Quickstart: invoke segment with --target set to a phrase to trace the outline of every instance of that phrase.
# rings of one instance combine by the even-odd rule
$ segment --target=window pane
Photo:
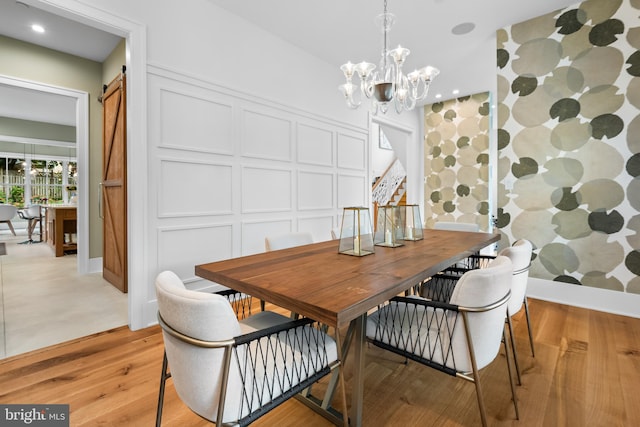
[[[16,158],[14,159],[8,159],[7,164],[7,191],[8,203],[13,204],[19,207],[24,207],[24,185],[25,181],[24,176],[24,169],[26,164],[24,158]]]

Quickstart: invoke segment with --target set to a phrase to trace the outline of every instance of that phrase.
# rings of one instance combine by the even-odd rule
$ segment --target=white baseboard
[[[640,295],[622,292],[577,285],[529,277],[527,292],[528,297],[584,308],[637,318],[640,318]]]
[[[103,270],[103,260],[102,256],[97,258],[91,258],[89,259],[88,272],[86,273],[101,273]]]

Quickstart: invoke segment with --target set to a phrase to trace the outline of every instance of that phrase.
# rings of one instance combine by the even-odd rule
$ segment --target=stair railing
[[[372,189],[372,201],[379,206],[386,206],[392,199],[398,188],[406,178],[406,172],[400,161],[397,158],[387,169],[383,175],[377,180]]]

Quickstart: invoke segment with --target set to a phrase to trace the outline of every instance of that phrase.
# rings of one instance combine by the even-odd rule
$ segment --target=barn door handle
[[[98,191],[99,198],[98,199],[99,218],[102,219],[104,219],[103,211],[102,206],[102,196],[103,184],[101,181],[98,186],[99,186]]]

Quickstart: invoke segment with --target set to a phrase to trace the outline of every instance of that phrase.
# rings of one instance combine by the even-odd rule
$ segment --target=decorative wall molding
[[[331,230],[339,225],[336,222],[334,225],[334,217],[331,215],[317,215],[319,216],[298,217],[297,221],[298,225],[298,229],[303,229],[311,232],[316,242],[330,240],[331,238]]]
[[[303,122],[299,122],[296,129],[297,139],[297,147],[296,151],[298,154],[297,160],[299,164],[304,164],[330,167],[334,165],[334,150],[333,145],[335,133],[325,128],[308,124]]]
[[[233,195],[232,180],[233,166],[228,163],[217,163],[192,160],[184,160],[160,158],[159,173],[160,177],[158,199],[158,218],[192,217],[216,215],[228,215],[233,213],[232,200]]]
[[[298,185],[297,193],[298,193],[298,210],[313,210],[330,209],[335,208],[334,186],[334,174],[329,171],[323,172],[299,170],[297,179]]]
[[[241,169],[241,213],[261,213],[291,211],[293,204],[293,188],[294,184],[293,173],[290,169],[270,168],[264,167],[242,166]]]
[[[289,162],[292,160],[293,131],[293,121],[289,119],[277,116],[278,111],[267,112],[252,108],[243,107],[240,111],[241,118],[240,127],[241,133],[240,144],[242,156],[266,160],[275,160]]]
[[[349,134],[342,133],[338,133],[337,137],[338,139],[337,166],[340,168],[350,169],[362,171],[366,169],[367,165],[367,158],[365,157],[368,152],[366,148],[368,139],[365,137],[359,138]]]
[[[359,175],[343,174],[337,174],[337,207],[341,210],[345,207],[366,207],[370,205],[369,201],[365,198],[370,196],[371,191],[370,190],[367,177]]]
[[[293,229],[294,223],[294,218],[272,218],[274,219],[251,220],[243,221],[241,225],[241,230],[242,256],[265,252],[265,237],[270,236],[275,236],[287,233]]]
[[[233,139],[233,100],[216,92],[199,90],[195,91],[190,87],[176,82],[175,90],[164,87],[159,91],[159,100],[153,99],[151,104],[160,109],[161,125],[159,147],[193,151],[202,153],[233,154],[233,147],[231,143]],[[183,113],[185,111],[197,111],[199,114],[187,115],[183,120],[182,126],[168,127],[164,124],[172,123],[171,116]],[[157,95],[158,91],[152,91],[152,95]],[[151,85],[157,84],[155,81],[151,81]],[[193,145],[200,142],[201,146]]]
[[[325,126],[336,127],[350,132],[363,133],[368,133],[368,129],[356,126],[350,123],[337,121],[321,115],[263,98],[249,93],[212,82],[208,76],[201,76],[151,61],[147,61],[147,71],[149,75],[153,75],[191,85],[195,87],[212,90],[232,97],[238,101],[248,101],[256,105],[261,105],[275,109],[280,110],[284,113],[290,113],[303,118],[311,119],[312,122],[322,124]]]
[[[222,223],[220,224],[203,224],[184,226],[158,227],[157,232],[158,246],[157,263],[161,268],[158,272],[165,270],[171,270],[177,273],[187,285],[202,280],[194,275],[194,265],[231,258],[233,250],[233,223]],[[198,242],[206,243],[207,249],[203,250]]]
[[[368,131],[340,123],[228,89],[186,74],[150,65],[149,70],[149,145],[151,226],[156,232],[156,242],[151,241],[150,266],[156,273],[171,267],[193,289],[205,289],[215,285],[193,276],[194,259],[204,262],[224,257],[230,258],[264,251],[264,237],[295,231],[309,231],[317,242],[329,239],[344,206],[369,205]]]

